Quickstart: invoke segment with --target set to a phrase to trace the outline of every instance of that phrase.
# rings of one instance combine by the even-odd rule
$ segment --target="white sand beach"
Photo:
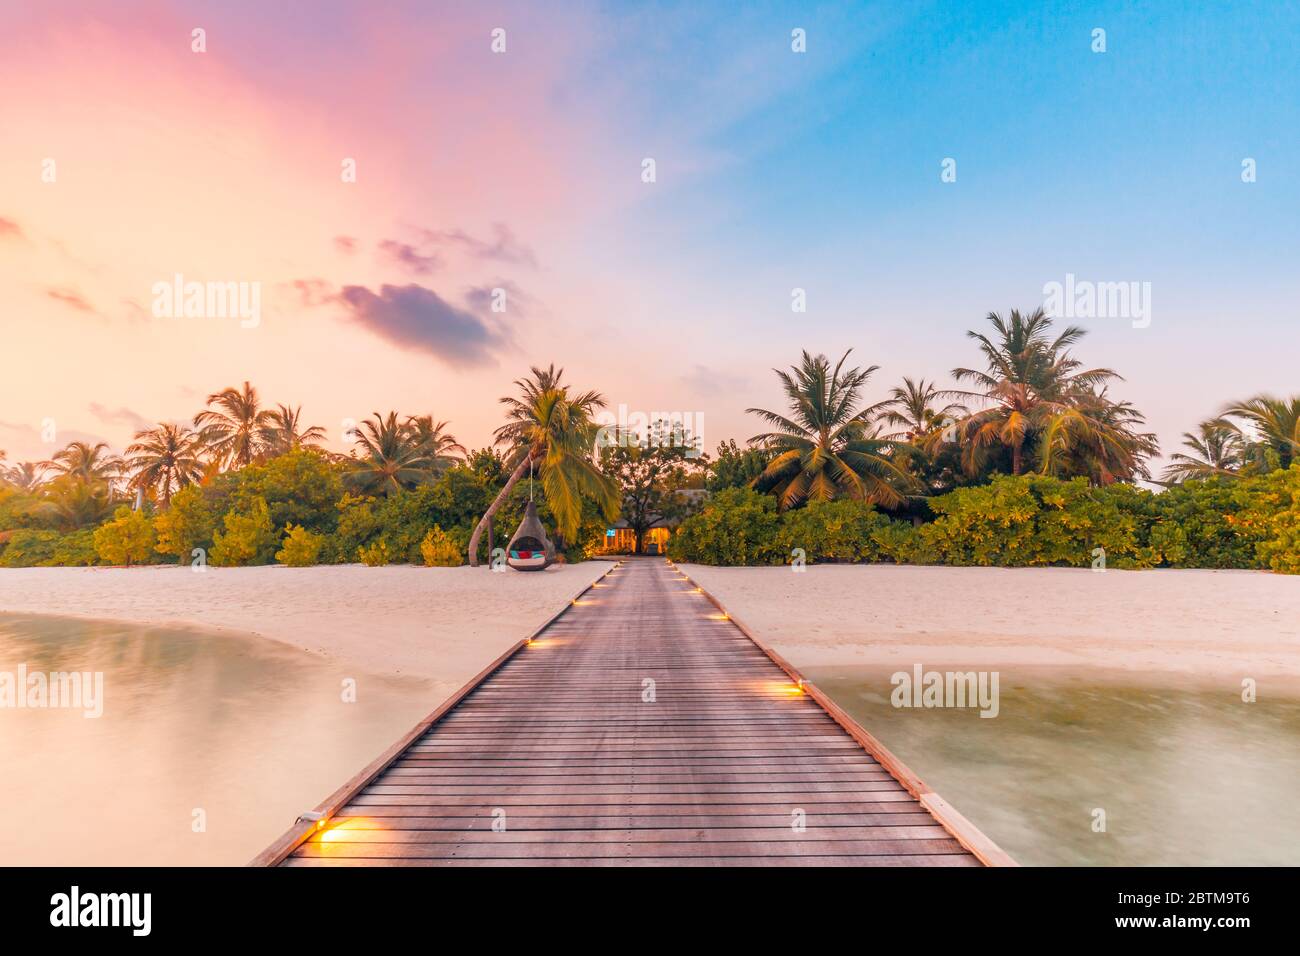
[[[796,667],[951,665],[1029,669],[1047,668],[1154,677],[1239,684],[1242,677],[1273,678],[1293,689],[1300,684],[1300,577],[1245,571],[1166,570],[1134,571],[1045,568],[1025,569],[820,565],[795,574],[790,568],[722,568],[682,565],[683,570]]]
[[[0,571],[0,613],[48,614],[159,625],[183,625],[213,632],[232,630],[255,634],[353,665],[368,673],[433,680],[447,696],[556,612],[566,601],[609,568],[609,561],[590,561],[572,565],[557,565],[541,573],[493,573],[484,568],[365,567],[361,566],[210,568],[199,574],[186,567],[12,569]]]
[[[775,649],[798,667],[928,665],[1092,669],[1210,679],[1270,676],[1300,683],[1300,578],[1245,571],[1117,571],[820,565],[795,574],[788,568],[717,568],[687,565],[682,568]],[[565,601],[609,568],[603,560],[552,568],[543,574],[491,573],[485,570],[347,566],[233,568],[194,573],[188,568],[85,569],[75,567],[0,571],[0,612],[46,614],[251,633],[352,664],[367,672],[437,681],[449,693],[563,606]]]

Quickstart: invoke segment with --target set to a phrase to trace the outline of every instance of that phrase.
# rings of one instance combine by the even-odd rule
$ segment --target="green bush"
[[[1253,540],[1256,557],[1260,565],[1279,573],[1300,574],[1300,465],[1292,465],[1289,469],[1276,471],[1243,481],[1237,493],[1243,507],[1233,518],[1233,525],[1244,529]]]
[[[0,532],[13,529],[30,528],[37,524],[38,505],[40,500],[37,496],[23,490],[0,483]]]
[[[220,476],[214,494],[220,501],[220,511],[253,512],[259,499],[266,504],[272,527],[281,528],[293,523],[315,533],[328,533],[334,530],[338,514],[335,506],[342,494],[341,469],[325,458],[321,452],[308,448],[301,448]]]
[[[461,541],[459,537],[444,531],[435,525],[426,535],[421,544],[420,549],[424,564],[431,567],[458,567],[464,563],[468,541]]]
[[[427,516],[432,522],[446,529],[456,527],[471,530],[496,496],[499,487],[491,485],[484,476],[465,466],[456,466],[449,469],[431,487],[430,512]]]
[[[98,556],[105,564],[130,566],[149,562],[155,555],[156,536],[151,520],[141,511],[132,511],[128,506],[121,506],[116,511],[113,519],[100,526],[93,534],[93,543]]]
[[[873,562],[881,557],[880,549],[872,534],[889,525],[891,521],[869,504],[851,499],[826,502],[813,502],[802,508],[787,512],[782,517],[778,541],[788,563],[795,549],[802,549],[807,563],[824,562]]]
[[[375,514],[381,537],[394,557],[391,563],[418,563],[422,559],[420,547],[430,528],[439,524],[442,517],[441,505],[444,497],[436,486],[422,486],[415,489],[394,494],[378,501],[375,508]]]
[[[890,521],[872,530],[871,537],[881,561],[887,560],[897,564],[932,564],[938,562],[933,549],[918,533],[918,528],[909,522],[901,521]]]
[[[326,556],[331,563],[344,563],[358,560],[358,550],[377,537],[381,530],[381,525],[375,511],[376,498],[367,496],[355,496],[345,493],[335,507],[338,513],[336,530],[327,543]]]
[[[1163,564],[1170,567],[1226,569],[1259,567],[1254,546],[1264,531],[1236,518],[1248,502],[1258,479],[1213,478],[1183,482],[1151,496],[1150,531],[1150,547],[1161,554]]]
[[[443,512],[439,506],[446,496],[437,486],[423,486],[410,491],[399,491],[383,498],[345,496],[338,504],[338,523],[329,548],[331,561],[358,561],[363,548],[378,563],[413,563],[421,560],[420,545],[430,528],[439,524]],[[375,549],[381,538],[384,542],[384,561]]]
[[[282,564],[293,567],[305,567],[317,565],[326,540],[324,536],[306,530],[300,526],[289,526],[280,551],[276,552],[276,560]]]
[[[918,528],[919,546],[929,550],[938,563],[962,566],[1091,566],[1095,548],[1104,548],[1108,567],[1149,567],[1152,558],[1140,541],[1138,517],[1121,509],[1117,500],[1104,489],[1091,487],[1083,477],[1065,481],[1044,475],[1016,476],[995,476],[989,484],[961,488],[929,500],[937,520]]]
[[[784,563],[788,556],[780,539],[781,521],[774,498],[747,488],[730,488],[713,495],[698,513],[684,520],[669,540],[668,551],[673,560],[705,564],[731,566]]]
[[[174,555],[182,565],[190,560],[195,548],[211,551],[217,519],[202,488],[196,485],[189,485],[172,495],[169,507],[155,517],[154,522],[157,539],[156,548],[160,553]]]
[[[99,554],[95,545],[95,532],[89,528],[60,536],[49,562],[51,566],[85,567],[99,564]]]
[[[390,564],[403,563],[401,554],[390,547],[386,539],[381,537],[369,544],[361,546],[358,550],[358,559],[367,566],[372,567],[382,566]]]
[[[257,497],[252,503],[250,512],[244,513],[228,512],[223,519],[225,532],[215,532],[210,562],[216,566],[235,566],[262,565],[270,563],[277,549],[278,542],[266,502]]]
[[[9,568],[20,568],[50,565],[63,536],[57,532],[48,530],[18,529],[3,533],[7,539],[0,554],[0,567]]]

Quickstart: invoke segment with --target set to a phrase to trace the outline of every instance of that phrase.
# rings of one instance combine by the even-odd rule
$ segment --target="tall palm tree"
[[[896,429],[881,436],[884,440],[917,441],[935,430],[944,427],[957,417],[967,413],[965,406],[955,402],[938,405],[949,394],[939,390],[934,383],[919,379],[915,381],[905,375],[902,386],[894,386],[890,391],[890,398],[880,405],[881,410],[877,418],[877,422]]]
[[[199,434],[187,427],[170,423],[161,423],[155,427],[141,430],[136,433],[135,442],[126,449],[128,469],[132,476],[128,488],[161,492],[164,507],[169,506],[172,493],[189,484],[199,482],[203,475],[204,465],[201,456],[203,445]]]
[[[594,498],[607,518],[615,516],[621,500],[617,484],[601,472],[594,457],[598,428],[593,413],[606,404],[603,397],[594,390],[572,395],[563,381],[563,371],[552,364],[545,370],[532,366],[532,377],[515,381],[520,395],[501,397],[500,402],[507,407],[506,423],[494,432],[495,444],[506,449],[506,466],[511,469],[507,481],[476,526],[467,549],[471,566],[478,566],[478,547],[483,533],[524,474],[538,468],[544,496],[561,535],[572,538],[580,525],[583,496]]]
[[[375,411],[372,419],[365,419],[357,431],[355,441],[362,455],[349,460],[350,470],[344,474],[348,484],[364,493],[388,495],[400,490],[414,487],[429,480],[434,473],[432,457],[408,423],[399,421],[398,412],[390,411],[386,417]]]
[[[1183,433],[1183,446],[1191,450],[1193,454],[1175,453],[1170,456],[1171,462],[1165,469],[1162,476],[1164,483],[1171,484],[1193,479],[1220,476],[1234,476],[1246,461],[1246,444],[1239,428],[1231,422],[1219,418],[1200,423],[1196,433]]]
[[[967,334],[977,341],[986,361],[986,370],[958,368],[951,372],[956,380],[975,384],[975,391],[955,391],[951,395],[983,401],[990,407],[971,413],[959,423],[959,436],[964,439],[963,462],[969,474],[976,474],[989,450],[999,445],[1010,453],[1012,474],[1021,474],[1025,469],[1027,452],[1032,453],[1032,442],[1055,422],[1057,436],[1063,435],[1067,421],[1076,436],[1083,430],[1078,409],[1082,398],[1119,376],[1112,370],[1104,368],[1085,369],[1067,350],[1085,334],[1085,329],[1071,325],[1053,339],[1048,336],[1053,323],[1041,308],[1026,316],[1013,309],[1007,319],[993,312],[987,318],[997,334],[992,337],[971,329]]]
[[[261,409],[256,390],[246,380],[242,390],[227,388],[208,397],[205,405],[209,407],[195,416],[194,425],[199,428],[202,440],[212,456],[224,466],[242,467],[252,463],[261,452],[261,430],[270,424],[272,413]]]
[[[1226,407],[1221,414],[1222,418],[1239,420],[1250,427],[1255,434],[1254,441],[1248,442],[1247,453],[1260,467],[1289,467],[1292,463],[1300,461],[1300,395],[1285,399],[1267,394],[1261,394],[1247,400],[1233,403]]]
[[[50,460],[40,463],[41,467],[51,471],[60,476],[67,476],[87,483],[110,482],[121,474],[123,463],[119,457],[110,454],[108,443],[100,442],[92,446],[88,442],[74,441],[52,456]]]
[[[326,438],[326,431],[321,426],[311,426],[304,428],[301,423],[301,405],[296,408],[279,403],[275,409],[267,411],[265,421],[258,429],[258,441],[262,453],[269,456],[280,455],[303,447],[320,445]]]
[[[832,368],[826,355],[814,356],[804,350],[800,364],[787,371],[775,370],[789,401],[789,415],[757,408],[746,409],[775,427],[775,431],[754,436],[749,443],[772,452],[773,458],[752,484],[776,493],[783,509],[805,502],[847,497],[892,506],[904,503],[906,490],[913,480],[886,455],[892,443],[877,436],[869,424],[886,403],[864,407],[860,405],[861,390],[878,367],[844,369],[850,350]]]
[[[468,454],[467,449],[450,434],[445,432],[448,421],[435,422],[431,415],[409,417],[406,423],[412,438],[423,450],[429,461],[430,468],[436,473],[441,473]]]

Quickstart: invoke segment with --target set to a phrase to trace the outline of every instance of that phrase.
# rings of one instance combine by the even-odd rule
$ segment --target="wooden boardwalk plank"
[[[921,783],[910,771],[666,561],[634,558],[619,565],[524,644],[517,647],[318,809],[329,819],[301,822],[254,862],[292,866],[529,865],[735,866],[740,865],[970,866],[1011,860]]]

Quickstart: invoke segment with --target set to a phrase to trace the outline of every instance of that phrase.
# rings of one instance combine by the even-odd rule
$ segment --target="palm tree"
[[[993,312],[986,317],[998,335],[991,338],[973,329],[966,334],[977,341],[986,361],[986,371],[958,367],[951,373],[960,382],[969,381],[977,386],[977,391],[955,391],[952,395],[985,401],[990,407],[972,413],[959,423],[959,436],[966,441],[962,461],[969,475],[977,473],[989,449],[999,445],[1010,453],[1012,474],[1024,472],[1026,452],[1033,440],[1055,422],[1057,436],[1082,434],[1079,407],[1084,398],[1119,375],[1107,368],[1083,369],[1067,350],[1086,333],[1084,329],[1071,325],[1054,339],[1047,337],[1053,323],[1041,308],[1027,316],[1013,309],[1008,320]]]
[[[199,428],[202,441],[215,459],[225,466],[242,467],[252,463],[261,452],[261,430],[270,424],[272,412],[261,410],[256,390],[246,380],[241,391],[231,387],[208,396],[206,403],[209,407],[195,416],[194,425]]]
[[[615,516],[621,500],[617,484],[599,470],[595,460],[596,437],[599,430],[594,418],[595,411],[606,404],[601,394],[592,390],[572,396],[563,381],[563,370],[551,365],[545,370],[532,366],[532,377],[515,381],[520,397],[506,396],[499,399],[507,408],[507,422],[494,433],[495,444],[506,449],[506,467],[511,469],[508,479],[475,528],[468,547],[470,566],[478,566],[478,548],[483,532],[525,473],[538,468],[542,489],[560,535],[572,538],[580,525],[583,496],[593,497],[607,518]]]
[[[204,464],[200,457],[203,445],[199,434],[184,426],[162,422],[157,427],[139,430],[135,436],[136,442],[125,449],[132,478],[128,487],[151,492],[156,489],[161,492],[164,507],[169,506],[172,492],[201,479],[204,471]]]
[[[932,383],[921,379],[914,381],[905,375],[902,386],[893,387],[890,391],[891,398],[881,404],[877,422],[897,429],[881,436],[883,439],[915,442],[937,429],[951,424],[956,417],[967,413],[966,407],[958,403],[949,403],[936,407],[937,403],[949,394],[941,391]]]
[[[63,474],[47,483],[41,491],[41,500],[31,508],[31,513],[59,530],[70,531],[100,524],[112,514],[116,501],[110,483],[104,480],[86,480],[70,474]]]
[[[1275,467],[1285,468],[1300,460],[1300,394],[1285,400],[1265,393],[1243,401],[1232,403],[1223,410],[1221,417],[1225,419],[1237,419],[1249,426],[1255,434],[1254,440],[1247,443],[1247,456],[1259,467],[1266,470]]]
[[[40,463],[40,467],[53,471],[59,476],[67,476],[86,483],[110,482],[120,475],[124,463],[119,457],[111,455],[107,443],[99,442],[92,446],[88,442],[74,441],[52,456],[50,460]]]
[[[916,479],[924,488],[925,495],[940,494],[954,488],[961,465],[956,443],[956,423],[969,412],[963,404],[943,401],[951,394],[936,387],[935,383],[903,377],[903,384],[890,389],[890,398],[882,404],[875,423],[887,429],[881,438],[895,443],[891,456],[892,460]]]
[[[1191,450],[1194,454],[1175,453],[1170,456],[1171,462],[1163,472],[1163,483],[1171,484],[1193,479],[1220,476],[1235,476],[1246,460],[1246,444],[1239,427],[1223,419],[1213,419],[1200,423],[1196,434],[1183,433],[1183,446]]]
[[[6,469],[0,469],[0,479],[21,490],[29,492],[36,491],[43,483],[44,468],[41,463],[27,462],[20,462]]]
[[[258,442],[263,454],[270,456],[280,455],[307,446],[317,446],[326,439],[326,431],[320,426],[301,427],[301,406],[295,408],[280,403],[275,410],[267,411],[264,423],[258,428]]]
[[[410,431],[412,439],[422,448],[430,463],[431,470],[439,474],[458,461],[462,460],[469,452],[450,434],[444,432],[449,422],[435,422],[431,415],[409,417],[406,423]]]
[[[1159,454],[1159,446],[1155,434],[1136,430],[1145,425],[1145,418],[1131,403],[1110,401],[1104,388],[1093,392],[1081,392],[1073,397],[1073,408],[1052,418],[1043,432],[1040,444],[1041,471],[1045,474],[1087,477],[1092,484],[1103,486],[1119,481],[1151,480],[1145,460]]]
[[[789,416],[759,408],[746,409],[778,429],[749,439],[749,444],[766,449],[774,455],[753,485],[776,492],[783,510],[806,501],[822,501],[845,497],[891,506],[901,505],[913,480],[885,455],[892,443],[877,436],[869,424],[887,402],[861,408],[859,401],[862,388],[878,367],[843,369],[851,349],[832,368],[826,355],[813,356],[805,350],[800,364],[786,371],[775,370],[789,401]]]
[[[355,441],[363,456],[349,460],[351,468],[345,475],[345,480],[355,488],[369,494],[388,494],[424,483],[434,474],[433,458],[408,423],[400,422],[396,411],[390,411],[386,417],[375,411],[372,419],[365,420],[358,429]]]

